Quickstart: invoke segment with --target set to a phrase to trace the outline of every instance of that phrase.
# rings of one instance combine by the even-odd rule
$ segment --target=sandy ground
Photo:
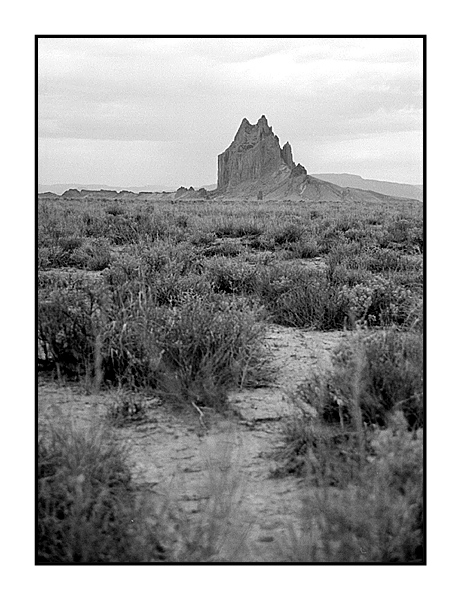
[[[202,524],[202,529],[215,528],[210,534],[221,540],[218,559],[242,562],[286,561],[290,538],[300,530],[300,513],[306,484],[293,477],[275,478],[270,475],[275,467],[274,450],[282,444],[281,430],[283,418],[295,409],[287,398],[287,392],[294,388],[314,369],[328,368],[331,349],[346,335],[342,332],[314,332],[271,325],[268,330],[267,347],[277,375],[269,387],[231,392],[228,399],[233,412],[226,416],[205,414],[205,427],[201,424],[198,413],[175,413],[154,398],[149,399],[147,416],[143,421],[115,429],[115,435],[128,446],[134,479],[141,488],[153,493],[167,505],[179,511],[187,528]],[[60,387],[51,382],[39,381],[39,425],[48,419],[73,418],[79,426],[85,427],[106,416],[108,406],[114,401],[114,391],[88,395],[79,387]],[[215,519],[204,522],[213,514]]]

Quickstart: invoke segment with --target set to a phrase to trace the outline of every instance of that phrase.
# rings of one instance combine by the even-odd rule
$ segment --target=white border
[[[2,455],[4,459],[2,513],[7,530],[2,542],[3,587],[7,596],[51,599],[93,597],[121,598],[151,595],[164,598],[252,597],[273,598],[309,596],[382,599],[427,596],[450,597],[459,586],[455,580],[459,545],[457,477],[458,473],[459,387],[454,376],[459,369],[459,260],[458,237],[460,201],[458,187],[459,160],[458,21],[449,3],[439,2],[431,10],[419,2],[390,1],[377,6],[366,2],[332,2],[315,6],[310,3],[294,1],[287,4],[237,1],[227,4],[213,2],[175,3],[167,8],[155,2],[83,2],[76,4],[49,2],[9,5],[3,9],[2,55],[4,59],[2,104],[6,135],[2,135],[3,271],[2,315],[7,334],[2,350],[4,375]],[[408,33],[428,34],[428,205],[427,218],[429,249],[428,270],[428,372],[429,432],[428,437],[429,567],[296,567],[292,566],[226,567],[33,567],[33,490],[34,306],[34,176],[34,34],[78,34],[126,33],[147,34],[171,33],[312,34]]]

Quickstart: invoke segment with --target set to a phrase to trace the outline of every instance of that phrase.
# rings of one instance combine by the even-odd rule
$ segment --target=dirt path
[[[269,476],[276,465],[272,456],[275,448],[281,444],[281,419],[294,410],[286,398],[287,392],[301,382],[312,369],[326,369],[331,350],[345,334],[341,332],[311,332],[276,326],[269,326],[267,344],[273,365],[277,370],[276,380],[270,387],[232,392],[228,397],[235,417],[214,416],[206,430],[201,426],[198,418],[192,419],[188,415],[172,413],[167,407],[158,404],[154,398],[146,421],[116,430],[117,436],[128,445],[135,480],[142,487],[156,492],[182,512],[186,526],[190,527],[193,540],[193,526],[201,523],[202,529],[222,542],[218,547],[219,559],[247,562],[280,561],[291,530],[297,530],[302,496],[301,483],[294,477],[278,479]],[[79,390],[44,383],[39,386],[39,420],[71,415],[79,425],[85,426],[104,416],[113,398],[113,393],[85,395]]]

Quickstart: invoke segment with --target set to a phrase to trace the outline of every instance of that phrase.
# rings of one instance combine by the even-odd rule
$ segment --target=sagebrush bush
[[[261,300],[275,322],[281,325],[296,327],[314,327],[321,330],[336,329],[343,327],[348,318],[348,304],[340,295],[336,286],[331,283],[325,273],[298,268],[269,267],[260,271],[255,287],[255,293]]]
[[[326,485],[312,489],[306,494],[304,502],[304,522],[305,539],[298,541],[296,551],[291,560],[322,562],[419,563],[424,561],[423,452],[422,429],[409,433],[405,418],[396,413],[389,429],[370,432],[367,459],[350,484],[340,490]]]
[[[347,229],[344,233],[345,238],[349,240],[358,241],[363,243],[364,241],[369,239],[370,235],[369,231],[364,228],[361,223],[357,226],[354,226]]]
[[[37,562],[44,563],[158,562],[167,558],[160,539],[160,528],[154,513],[146,514],[145,508],[140,504],[132,484],[125,451],[103,429],[93,427],[88,430],[78,430],[71,423],[50,426],[38,440]]]
[[[275,231],[273,237],[275,244],[280,245],[292,244],[300,241],[303,236],[304,231],[302,227],[295,223],[288,223]]]
[[[222,390],[235,385],[256,385],[264,378],[262,343],[264,335],[264,326],[258,322],[258,313],[243,299],[229,299],[216,295],[208,298],[190,297],[182,305],[162,314],[157,322],[157,342],[162,353],[162,373],[160,386],[166,394],[171,393],[172,383],[174,395],[195,401],[206,405],[222,399]]]
[[[115,204],[114,205],[106,209],[105,210],[106,214],[108,214],[114,216],[118,216],[126,214],[125,213],[125,209]]]
[[[307,483],[304,536],[293,541],[290,560],[316,562],[422,562],[424,558],[423,493],[423,449],[422,342],[420,334],[391,330],[361,337],[339,346],[333,357],[333,371],[329,374],[312,376],[299,386],[291,397],[299,412],[285,422],[285,445],[275,453],[281,464],[273,474],[281,476],[291,473],[305,478]]]
[[[207,246],[215,242],[217,238],[215,232],[205,231],[194,231],[190,237],[190,241],[192,245],[197,246]]]
[[[374,273],[379,273],[389,271],[399,271],[404,270],[409,266],[408,263],[400,253],[394,250],[387,248],[383,249],[379,248],[374,248],[372,252],[369,253],[365,265],[367,270]]]
[[[405,415],[409,428],[422,427],[424,418],[423,397],[423,341],[420,333],[412,331],[400,331],[395,328],[370,334],[356,334],[336,347],[332,354],[332,370],[321,377],[317,372],[312,374],[300,384],[294,393],[294,400],[308,410],[314,410],[324,422],[344,425],[351,422],[355,403],[358,402],[365,422],[371,425],[385,426],[395,409],[399,409]]]
[[[217,257],[208,261],[206,265],[206,276],[209,280],[213,290],[219,293],[234,294],[242,294],[248,296],[253,294],[257,286],[258,274],[258,267],[243,260],[224,258],[226,257]]]
[[[388,326],[392,324],[401,325],[405,323],[417,300],[414,293],[410,290],[391,279],[379,275],[370,278],[364,283],[359,283],[353,286],[343,285],[339,291],[339,296],[348,309],[350,315],[355,323],[371,326]]]
[[[276,477],[285,476],[291,474],[299,476],[308,477],[310,484],[318,486],[328,485],[343,488],[352,481],[356,481],[361,467],[361,457],[357,432],[351,427],[341,427],[324,423],[314,410],[311,414],[304,412],[286,421],[284,425],[284,446],[275,453],[279,464],[272,473]]]
[[[255,236],[260,235],[262,231],[259,225],[254,222],[246,222],[239,219],[228,220],[223,222],[216,227],[214,231],[215,235],[219,237],[234,237]]]
[[[99,238],[92,242],[89,241],[81,245],[73,251],[70,260],[70,264],[78,267],[92,271],[101,271],[109,267],[111,262],[111,255],[110,248],[106,240]]]
[[[101,371],[100,380],[135,387],[168,388],[168,393],[183,399],[194,396],[195,401],[207,403],[214,395],[222,399],[224,390],[233,385],[254,385],[262,375],[262,354],[263,326],[258,322],[259,311],[242,298],[228,298],[211,292],[202,296],[186,290],[175,303],[164,305],[148,286],[142,289],[139,279],[133,284],[127,279],[124,284],[109,285],[103,281],[93,284],[75,281],[65,288],[58,288],[49,294],[50,299],[39,302],[39,341],[46,359],[54,365],[60,374],[97,378],[96,364]]]
[[[292,253],[292,258],[308,259],[318,257],[320,254],[320,250],[316,240],[301,239],[291,244],[290,249]]]
[[[339,346],[332,357],[334,371],[330,386],[347,407],[354,395],[358,398],[365,422],[385,425],[393,411],[397,409],[403,412],[410,427],[422,427],[424,423],[423,396],[423,340],[419,333],[411,331],[400,331],[394,328],[367,335],[359,335],[352,342]]]
[[[414,332],[402,332],[394,329],[371,334],[357,334],[340,344],[333,352],[331,370],[323,374],[313,372],[290,394],[290,398],[299,413],[285,423],[285,446],[279,453],[282,465],[277,471],[280,475],[287,472],[300,473],[305,471],[306,464],[310,464],[311,474],[336,485],[353,480],[366,450],[370,450],[369,433],[392,424],[396,411],[403,416],[408,430],[416,430],[424,426],[423,385],[423,350],[421,334]]]
[[[81,247],[83,243],[83,239],[80,237],[71,237],[65,238],[60,239],[60,244],[62,251],[67,253],[72,252],[77,249]]]
[[[55,367],[59,375],[85,377],[94,362],[94,350],[95,332],[92,316],[97,308],[97,298],[89,286],[80,280],[52,282],[53,289],[46,294],[46,300],[39,296],[38,309],[38,340],[44,362]]]
[[[330,271],[333,272],[338,267],[345,268],[349,270],[355,270],[366,271],[366,263],[368,259],[368,250],[364,250],[360,243],[354,241],[342,242],[338,240],[334,240],[330,245],[327,252],[323,251],[327,254],[326,260]]]
[[[84,212],[81,216],[82,225],[81,226],[83,237],[90,238],[106,237],[111,228],[111,220],[108,215],[104,215],[103,213],[89,212]]]
[[[239,244],[234,243],[228,240],[225,240],[221,243],[212,245],[206,248],[202,251],[203,256],[209,257],[212,256],[217,256],[234,257],[239,256],[242,252],[244,248]]]

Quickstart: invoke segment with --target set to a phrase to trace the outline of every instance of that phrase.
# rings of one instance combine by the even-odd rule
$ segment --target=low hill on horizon
[[[161,191],[171,192],[176,190],[176,188],[169,186],[156,185],[136,186],[126,186],[122,187],[118,186],[112,186],[101,184],[80,184],[70,183],[68,184],[64,183],[62,184],[38,184],[38,193],[45,193],[50,192],[58,195],[62,195],[65,192],[72,189],[98,191],[102,190],[109,191],[115,191],[119,192],[124,191],[129,191],[137,193],[142,191],[149,192],[163,192]]]
[[[358,175],[343,173],[341,174],[327,173],[321,174],[311,174],[312,177],[343,187],[347,187],[375,192],[386,195],[405,198],[416,199],[422,202],[423,198],[423,186],[419,185],[405,184],[393,182],[377,180],[365,179]]]

